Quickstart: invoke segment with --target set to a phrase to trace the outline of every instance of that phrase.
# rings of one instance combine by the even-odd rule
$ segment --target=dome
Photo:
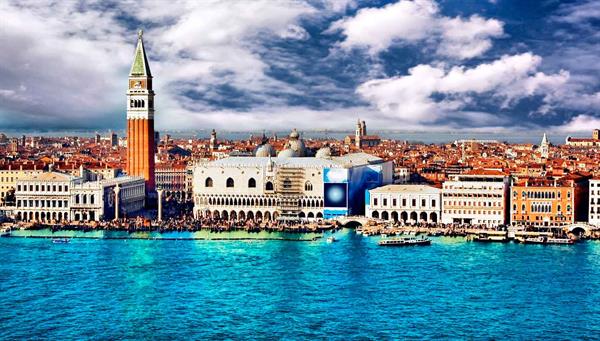
[[[299,134],[295,128],[294,128],[290,134],[289,137],[291,139],[299,139]]]
[[[278,155],[278,157],[287,158],[291,157],[295,157],[298,156],[294,150],[290,149],[285,149],[281,151],[280,151]]]
[[[315,156],[317,158],[331,158],[331,150],[329,146],[324,146],[318,150]]]
[[[264,157],[275,156],[276,152],[274,148],[268,143],[267,143],[257,147],[255,151],[255,156],[258,157]]]

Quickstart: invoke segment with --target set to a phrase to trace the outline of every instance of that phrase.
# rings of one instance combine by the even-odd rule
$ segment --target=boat
[[[536,237],[526,237],[522,239],[522,243],[527,244],[546,244],[547,242],[547,237],[543,236],[538,236]]]
[[[337,242],[337,239],[333,236],[331,236],[327,238],[327,242],[330,243]]]
[[[483,242],[500,242],[504,243],[509,241],[508,237],[504,234],[505,235],[491,235],[487,233],[479,233],[477,236],[473,237],[472,241]]]
[[[67,238],[54,238],[53,237],[52,242],[58,244],[63,244],[70,243],[71,239]]]
[[[380,240],[378,244],[381,246],[422,246],[431,245],[431,240],[427,238],[420,238],[406,237],[401,238],[389,238]]]
[[[7,227],[0,230],[0,237],[10,237],[12,231],[10,227]]]
[[[551,237],[553,238],[547,238],[546,243],[549,244],[573,244],[576,242],[572,239],[568,238],[557,238]]]
[[[575,242],[574,240],[567,238],[559,238],[543,236],[538,236],[536,237],[528,237],[520,239],[521,242],[525,244],[554,244],[565,245],[574,244]]]

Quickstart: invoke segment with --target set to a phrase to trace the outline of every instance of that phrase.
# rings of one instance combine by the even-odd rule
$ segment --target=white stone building
[[[289,148],[279,153],[280,157],[231,157],[209,162],[201,162],[196,164],[193,171],[194,211],[195,216],[209,216],[227,219],[258,219],[256,220],[329,218],[339,215],[362,214],[364,207],[364,194],[366,189],[392,183],[392,162],[386,162],[382,159],[365,153],[348,154],[340,157],[332,157],[324,148],[317,153],[318,157],[303,157],[293,156],[304,154],[303,147],[292,144]],[[256,152],[272,155],[268,145],[264,144]]]
[[[452,223],[479,225],[483,225],[489,227],[495,227],[500,225],[507,224],[509,215],[508,210],[508,201],[509,179],[504,173],[494,170],[474,170],[469,172],[452,176],[450,181],[444,181],[442,192],[442,222],[447,224]]]
[[[589,216],[588,214],[590,224],[600,227],[600,178],[596,178],[589,181]]]
[[[31,176],[17,181],[15,195],[16,199],[15,218],[22,221],[54,222],[67,221],[96,221],[114,218],[116,200],[114,188],[119,185],[119,207],[122,216],[138,211],[143,208],[145,199],[144,180],[140,177],[132,177],[126,176],[94,181],[85,181],[80,177],[58,172],[47,172]]]
[[[441,213],[442,209],[441,196],[442,190],[438,188],[426,185],[388,185],[370,190],[366,203],[365,213],[367,217],[378,218],[396,222],[409,223],[430,222],[435,223],[441,221]]]

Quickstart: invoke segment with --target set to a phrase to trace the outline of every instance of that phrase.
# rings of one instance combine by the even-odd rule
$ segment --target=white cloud
[[[443,18],[439,19],[441,31],[441,42],[437,50],[438,54],[459,59],[469,59],[481,55],[492,47],[492,43],[490,38],[495,38],[500,37],[503,33],[503,23],[494,19],[485,19],[476,15],[474,15],[467,19],[458,17],[454,18]]]
[[[503,23],[495,19],[485,19],[476,15],[466,18],[457,17],[452,18],[441,15],[435,0],[401,0],[395,3],[387,5],[381,8],[367,8],[359,10],[355,16],[344,18],[333,23],[328,32],[341,31],[345,38],[340,44],[343,49],[360,48],[367,48],[371,54],[375,54],[388,48],[395,43],[399,42],[411,44],[427,42],[437,44],[437,54],[458,59],[466,59],[478,56],[487,51],[492,46],[491,39],[499,37],[503,34]]]
[[[541,61],[541,57],[528,53],[518,55],[504,56],[495,61],[470,68],[456,66],[447,71],[442,67],[421,64],[410,69],[407,75],[368,81],[360,85],[356,92],[381,111],[386,116],[407,122],[435,122],[441,119],[450,117],[459,118],[464,114],[461,110],[471,103],[473,94],[487,94],[509,102],[533,95],[545,95],[547,100],[552,99],[549,95],[561,89],[570,76],[565,72],[549,75],[536,71]],[[473,111],[468,118],[475,125],[479,122],[489,121],[490,117]]]
[[[572,118],[563,125],[558,127],[557,126],[557,130],[565,132],[584,132],[582,131],[588,132],[592,129],[596,128],[600,128],[600,117],[593,116],[591,115],[581,114]]]

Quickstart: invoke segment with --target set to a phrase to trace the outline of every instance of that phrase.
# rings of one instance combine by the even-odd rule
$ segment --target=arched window
[[[305,191],[312,191],[313,189],[313,187],[310,181],[306,181],[305,186]]]
[[[144,108],[145,106],[145,100],[141,100],[141,107]]]
[[[90,204],[94,204],[95,199],[93,193],[90,197]]]
[[[232,178],[228,178],[226,181],[226,187],[231,188],[235,187],[234,186],[234,180]]]
[[[205,183],[205,187],[213,187],[213,182],[212,178],[208,177],[207,179],[206,177]]]
[[[248,181],[248,187],[251,188],[256,188],[256,180],[254,178],[250,178]]]
[[[80,200],[79,194],[78,193],[75,197],[75,203],[78,204],[79,204]]]
[[[266,183],[265,189],[268,191],[273,191],[274,189],[273,183],[269,181],[269,182]]]

